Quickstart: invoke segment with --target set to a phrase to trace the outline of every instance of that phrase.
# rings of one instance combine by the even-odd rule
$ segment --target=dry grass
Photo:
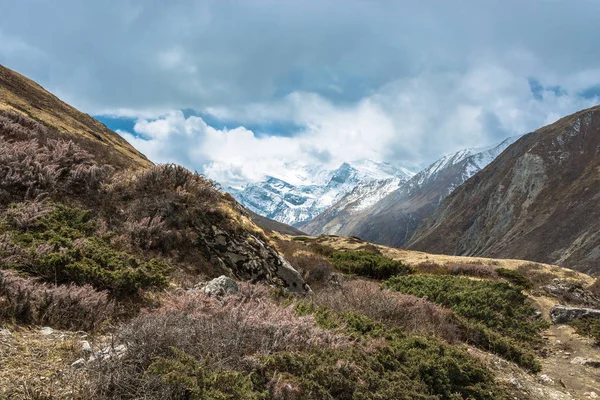
[[[42,335],[37,330],[21,329],[15,329],[11,335],[6,336],[0,335],[0,398],[5,399],[26,400],[39,399],[75,399],[74,393],[81,392],[86,381],[83,371],[70,368],[71,363],[82,356],[80,338],[76,335],[65,332],[56,332],[51,335]]]
[[[121,159],[131,166],[138,167],[145,167],[151,165],[150,161],[120,136],[90,116],[80,112],[62,101],[31,80],[0,65],[0,109],[11,113],[15,113],[32,118],[44,124],[67,134],[70,139],[83,139],[110,150],[114,153],[119,154]]]
[[[490,267],[496,268],[516,269],[525,264],[529,264],[539,266],[540,271],[552,273],[557,278],[580,282],[585,286],[591,285],[594,281],[590,276],[576,271],[547,264],[539,263],[529,263],[523,260],[509,259],[494,259],[478,257],[469,257],[432,254],[417,251],[398,249],[379,245],[375,245],[382,253],[385,256],[393,259],[402,261],[407,264],[416,266],[424,262],[431,262],[442,265],[451,264],[478,264]],[[318,238],[307,238],[310,240],[317,240],[320,244],[334,248],[336,250],[355,250],[364,244],[364,242],[359,242],[354,239],[341,237],[329,236],[322,236]]]

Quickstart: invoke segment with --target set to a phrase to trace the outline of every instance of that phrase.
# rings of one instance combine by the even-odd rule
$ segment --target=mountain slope
[[[100,143],[121,154],[131,167],[144,167],[152,164],[143,154],[138,151],[119,135],[92,117],[79,111],[65,103],[33,81],[18,73],[0,65],[0,110],[15,112],[34,119],[63,133],[83,137]]]
[[[310,220],[325,210],[359,185],[381,181],[388,181],[388,184],[397,186],[413,175],[410,171],[397,168],[389,164],[366,160],[358,162],[345,163],[333,170],[305,166],[290,163],[280,177],[269,176],[265,181],[250,184],[240,189],[229,188],[227,189],[240,203],[253,212],[271,219],[290,225],[297,226],[304,221]]]
[[[463,150],[442,158],[400,185],[390,185],[386,182],[381,182],[377,185],[360,185],[333,206],[300,228],[310,234],[329,234],[357,236],[372,242],[394,246],[402,246],[412,235],[422,220],[433,213],[442,200],[456,188],[498,156],[503,150],[517,139],[509,138],[499,144],[485,148]]]
[[[1,72],[0,129],[0,269],[16,269],[42,279],[65,284],[88,284],[99,290],[107,290],[116,295],[135,295],[138,290],[164,288],[175,275],[195,282],[204,277],[225,275],[243,280],[272,282],[303,293],[307,288],[302,278],[277,251],[261,229],[250,220],[245,210],[230,196],[218,190],[212,181],[175,164],[154,165],[118,135],[90,117],[67,105],[25,77],[3,68]]]
[[[444,201],[435,213],[418,231],[408,245],[412,248],[438,253],[519,258],[556,264],[591,273],[600,273],[600,140],[600,106],[571,115],[525,136],[515,143],[487,167],[465,183]]]

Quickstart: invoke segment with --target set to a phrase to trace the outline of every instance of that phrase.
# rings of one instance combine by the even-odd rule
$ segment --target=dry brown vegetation
[[[258,360],[253,357],[279,352],[292,352],[347,346],[351,343],[348,338],[340,333],[332,332],[316,327],[312,317],[297,317],[292,308],[279,306],[271,297],[270,288],[258,285],[244,284],[240,295],[232,295],[219,299],[212,298],[200,293],[182,292],[168,295],[160,308],[149,313],[144,313],[118,328],[112,339],[117,343],[127,343],[128,349],[125,356],[107,360],[91,365],[90,376],[94,398],[178,398],[178,387],[165,385],[159,374],[139,373],[148,370],[158,358],[168,358],[173,356],[173,347],[196,360],[202,360],[202,367],[210,371],[226,371],[252,369]]]
[[[20,276],[10,271],[0,271],[0,319],[10,321],[41,326],[50,326],[61,329],[80,330],[92,331],[100,328],[102,323],[107,321],[117,314],[116,304],[110,299],[107,292],[98,292],[90,286],[64,285],[51,285],[38,282],[34,279]]]
[[[316,291],[311,299],[318,305],[329,308],[338,312],[356,312],[382,323],[391,328],[397,327],[407,332],[438,336],[450,342],[455,342],[461,337],[460,326],[452,311],[418,297],[396,293],[381,289],[379,283],[365,280],[354,280],[345,283],[340,287],[330,288],[323,290]]]

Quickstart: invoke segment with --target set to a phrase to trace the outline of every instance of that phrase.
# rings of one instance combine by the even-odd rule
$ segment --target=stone
[[[40,334],[45,335],[50,335],[54,333],[54,330],[52,328],[48,327],[42,327],[39,332]]]
[[[538,376],[538,380],[541,382],[548,384],[554,384],[554,380],[547,375],[546,374],[542,374]]]
[[[600,318],[600,310],[585,308],[570,307],[561,305],[555,305],[550,312],[550,317],[553,323],[558,324],[564,324],[578,318],[585,317]]]
[[[79,369],[85,366],[86,362],[84,358],[79,358],[79,359],[72,363],[71,366],[71,367]]]
[[[549,294],[557,297],[569,303],[580,305],[586,307],[600,307],[600,298],[585,288],[579,283],[556,278],[549,284],[543,287],[542,289]]]
[[[582,365],[591,367],[596,368],[600,368],[600,361],[598,360],[587,359],[582,357],[576,357],[572,359],[570,363],[576,365]]]
[[[584,395],[585,396],[591,399],[596,399],[600,397],[596,392],[585,392]]]
[[[85,353],[92,353],[93,351],[91,346],[89,342],[85,340],[84,340],[80,342],[82,350]]]
[[[214,225],[200,232],[201,239],[199,243],[203,252],[212,265],[223,274],[244,281],[264,281],[268,283],[280,285],[295,293],[309,293],[310,289],[301,276],[275,249],[265,238],[250,232],[236,232],[226,231]],[[244,214],[243,208],[239,211]]]
[[[232,294],[237,293],[240,291],[239,287],[236,282],[232,279],[223,275],[210,281],[205,285],[203,289],[204,293],[210,296],[222,296],[228,294]]]
[[[0,331],[0,336],[10,336],[11,334],[10,330],[9,330],[5,328],[1,328]]]

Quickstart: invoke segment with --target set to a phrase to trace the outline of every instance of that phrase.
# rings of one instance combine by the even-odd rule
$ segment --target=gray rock
[[[82,349],[83,352],[86,353],[92,353],[93,351],[91,346],[89,342],[85,340],[84,340],[80,342]]]
[[[551,283],[543,287],[544,292],[559,298],[566,302],[587,307],[600,307],[600,298],[588,290],[584,289],[582,285],[578,283],[560,279],[554,279]]]
[[[293,292],[302,293],[311,291],[299,273],[269,244],[267,240],[259,235],[244,231],[232,232],[223,230],[215,226],[212,226],[200,233],[202,240],[199,242],[206,256],[214,267],[224,275],[244,281],[262,281],[283,286]]]
[[[72,363],[71,366],[71,367],[79,369],[85,366],[86,362],[84,358],[79,358],[79,359]]]
[[[240,290],[237,284],[234,280],[223,275],[210,281],[204,286],[203,290],[207,295],[212,296],[222,296],[228,294],[238,293]]]
[[[591,367],[596,368],[600,368],[600,361],[596,360],[588,359],[580,357],[576,357],[569,363],[577,365],[582,365]]]
[[[9,330],[5,328],[0,328],[0,336],[10,336],[11,334],[10,330]]]
[[[54,333],[54,330],[52,328],[48,327],[42,327],[39,332],[40,334],[45,335],[50,335]]]
[[[550,316],[553,323],[558,324],[563,324],[582,317],[587,317],[600,318],[600,310],[593,309],[587,308],[583,308],[569,307],[561,305],[555,305],[550,312]]]

